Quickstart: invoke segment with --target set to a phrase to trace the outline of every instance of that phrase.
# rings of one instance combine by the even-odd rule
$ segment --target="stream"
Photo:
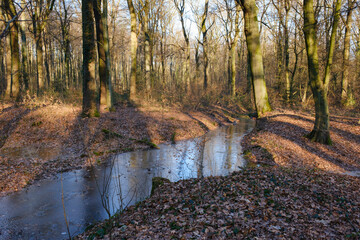
[[[26,189],[0,199],[0,239],[67,239],[68,235],[64,215],[64,208],[71,236],[82,233],[88,225],[104,220],[117,211],[144,199],[150,195],[153,177],[164,177],[173,182],[185,179],[211,176],[226,175],[245,166],[245,161],[242,155],[242,149],[240,143],[244,135],[253,129],[255,122],[249,119],[242,119],[235,125],[225,126],[209,132],[201,137],[184,141],[180,141],[175,144],[159,144],[160,149],[156,149],[119,154],[109,159],[108,163],[89,169],[77,170],[60,174],[54,178],[40,181]]]

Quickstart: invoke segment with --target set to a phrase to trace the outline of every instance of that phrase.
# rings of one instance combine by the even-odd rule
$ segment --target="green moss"
[[[170,180],[165,178],[159,177],[155,177],[152,179],[152,183],[151,196],[154,194],[154,191],[165,183],[170,183]]]
[[[176,143],[176,132],[174,132],[171,137],[171,141],[173,145],[174,144]]]
[[[96,109],[93,116],[96,117],[100,117],[100,112],[97,110]]]
[[[100,156],[104,154],[104,152],[98,152],[94,151],[93,153],[95,154],[93,155]]]
[[[173,230],[180,230],[182,227],[178,225],[175,221],[174,221],[170,223],[170,228]]]
[[[105,134],[105,138],[107,138],[107,139],[116,137],[120,138],[124,138],[123,136],[115,132],[109,131],[111,130],[103,129],[102,128],[102,132]]]
[[[243,153],[245,159],[248,160],[251,158],[252,154],[253,153],[249,150],[245,150]]]
[[[152,142],[148,139],[144,138],[145,139],[138,140],[132,139],[139,143],[142,143],[148,145],[150,148],[159,149],[159,148],[156,144]]]
[[[38,122],[33,122],[31,126],[33,127],[37,127],[41,125],[42,125],[42,121],[36,121]]]

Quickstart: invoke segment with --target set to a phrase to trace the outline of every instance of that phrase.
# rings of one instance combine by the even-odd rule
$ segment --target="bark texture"
[[[247,47],[249,55],[250,69],[251,77],[252,81],[255,104],[258,117],[261,117],[265,113],[271,111],[270,103],[269,103],[267,91],[266,84],[264,76],[263,61],[260,39],[259,28],[258,24],[257,15],[258,10],[254,0],[237,0],[237,2],[241,4],[244,15],[245,23],[245,31]]]
[[[316,23],[314,13],[313,4],[313,0],[304,0],[303,8],[304,16],[304,31],[307,54],[308,62],[308,68],[309,80],[315,104],[315,124],[313,130],[306,136],[313,141],[322,143],[327,144],[331,144],[329,129],[329,111],[328,106],[327,91],[325,83],[320,79],[319,70],[318,55],[318,51],[316,33]]]
[[[83,115],[91,117],[97,116],[99,114],[98,105],[96,99],[96,89],[95,68],[96,56],[95,41],[94,18],[94,10],[93,0],[82,0],[82,19],[83,41]]]

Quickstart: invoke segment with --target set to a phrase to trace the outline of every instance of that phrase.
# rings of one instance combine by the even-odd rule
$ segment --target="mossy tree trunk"
[[[351,29],[353,20],[352,18],[354,7],[355,1],[353,0],[348,0],[348,5],[347,16],[345,24],[345,35],[344,39],[343,60],[343,68],[341,90],[341,101],[343,105],[350,106],[354,105],[355,103],[354,99],[352,95],[351,82],[350,84],[349,71],[350,63],[349,59],[350,55],[350,47]]]
[[[106,39],[106,23],[102,13],[101,6],[102,0],[94,0],[94,12],[96,27],[96,34],[98,54],[99,59],[98,64],[100,84],[100,104],[108,106],[110,108],[112,105],[111,100],[110,86],[111,82],[109,81],[110,73],[108,66],[109,64],[109,58],[106,53],[106,51],[109,51],[108,46],[108,39]],[[103,4],[103,8],[108,7]]]
[[[82,111],[84,116],[94,117],[98,115],[99,113],[97,101],[96,82],[95,73],[96,65],[95,67],[96,57],[95,41],[94,18],[94,0],[82,0],[82,11],[83,49],[83,107]]]
[[[291,6],[290,4],[290,0],[285,0],[285,13],[284,32],[284,45],[285,65],[285,84],[286,82],[285,94],[286,102],[289,102],[291,97],[291,89],[292,83],[290,79],[290,71],[289,64],[290,60],[289,45],[289,28],[288,24],[289,20],[289,14]]]
[[[106,98],[106,104],[108,108],[109,109],[113,108],[114,104],[113,94],[112,81],[111,62],[110,49],[110,45],[108,27],[108,0],[102,0],[103,5],[102,18],[103,25],[104,29],[104,46],[106,62],[106,81],[107,85]]]
[[[308,62],[308,68],[309,80],[315,104],[315,124],[313,130],[306,136],[313,141],[326,144],[331,144],[329,128],[329,111],[327,94],[333,54],[335,46],[335,39],[337,26],[339,18],[339,12],[341,5],[341,1],[337,0],[335,8],[332,33],[330,39],[328,57],[325,73],[324,80],[322,81],[319,74],[318,49],[317,45],[316,28],[317,26],[314,13],[313,0],[304,0],[303,8],[304,16],[304,31]]]
[[[270,103],[269,103],[266,85],[264,74],[262,53],[260,39],[259,28],[258,24],[257,15],[258,10],[254,0],[237,0],[238,3],[241,4],[244,15],[245,23],[244,27],[245,29],[246,40],[249,56],[251,77],[252,81],[255,104],[258,117],[261,117],[265,113],[271,111]]]
[[[340,13],[342,0],[336,0],[335,8],[333,14],[333,18],[332,29],[329,41],[329,46],[327,56],[327,63],[326,63],[324,79],[323,81],[326,92],[328,91],[328,88],[331,77],[331,72],[333,61],[333,57],[335,49],[336,42],[336,36],[340,18]]]

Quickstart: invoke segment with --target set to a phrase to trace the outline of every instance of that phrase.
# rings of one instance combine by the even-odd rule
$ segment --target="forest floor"
[[[213,177],[185,180],[174,183],[165,183],[156,190],[153,196],[115,216],[110,220],[100,223],[78,238],[92,239],[96,238],[117,239],[255,239],[360,239],[360,178],[352,175],[358,175],[360,168],[360,125],[359,118],[331,116],[331,137],[334,144],[327,146],[311,142],[303,136],[312,129],[314,119],[310,114],[288,111],[274,111],[258,121],[255,129],[242,141],[246,158],[250,161],[249,167],[225,177]]]
[[[101,118],[81,118],[81,107],[64,104],[28,104],[16,106],[14,104],[0,102],[0,196],[20,190],[37,180],[52,177],[57,173],[101,163],[106,160],[109,155],[119,153],[154,147],[159,143],[175,141],[197,137],[221,125],[235,122],[237,117],[242,117],[246,110],[239,109],[233,110],[215,106],[208,108],[202,108],[197,111],[186,111],[180,108],[172,107],[164,107],[156,105],[144,105],[136,107],[124,103],[116,105],[113,112],[101,110]]]

